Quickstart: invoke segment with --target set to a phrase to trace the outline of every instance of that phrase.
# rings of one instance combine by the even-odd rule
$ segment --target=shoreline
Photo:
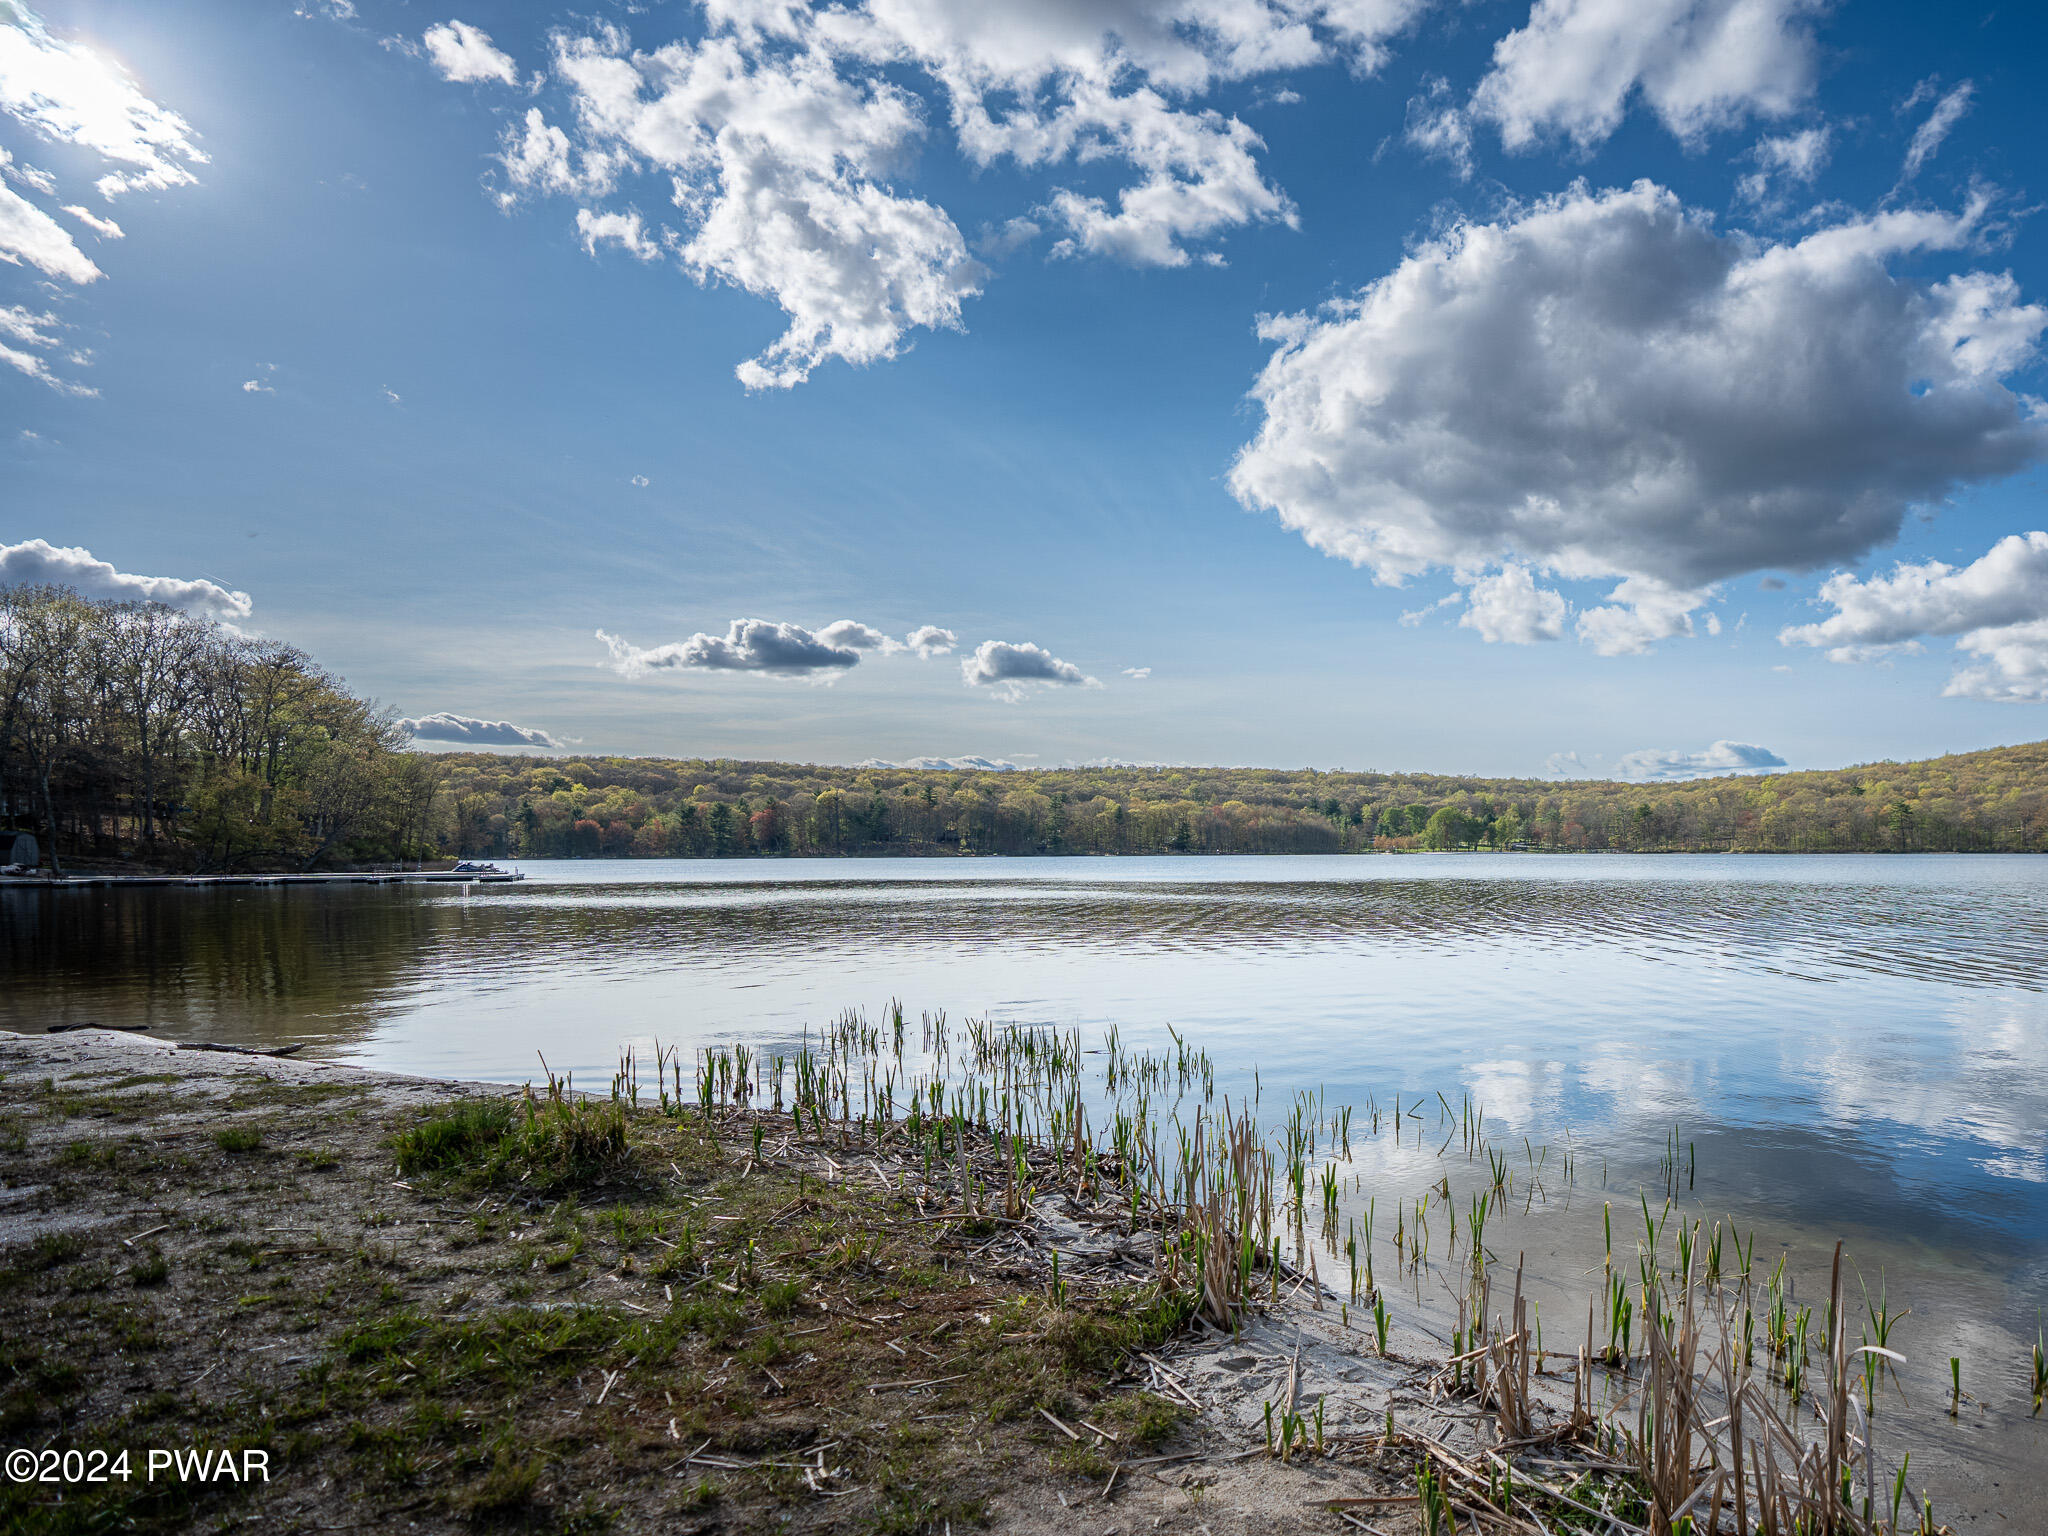
[[[0,1035],[0,1126],[13,1145],[0,1208],[0,1333],[13,1340],[5,1407],[8,1443],[87,1450],[188,1443],[264,1451],[269,1482],[88,1491],[6,1488],[10,1529],[65,1531],[112,1507],[147,1530],[250,1518],[286,1532],[406,1519],[425,1529],[546,1520],[558,1528],[805,1529],[1063,1531],[1205,1524],[1213,1535],[1294,1528],[1419,1532],[1418,1467],[1476,1511],[1501,1457],[1489,1410],[1447,1389],[1451,1350],[1398,1326],[1380,1354],[1321,1284],[1293,1274],[1232,1333],[1188,1319],[1156,1286],[1161,1234],[1142,1221],[1120,1225],[1105,1191],[1075,1199],[1046,1154],[1040,1192],[1014,1219],[945,1195],[950,1170],[920,1169],[907,1147],[807,1145],[795,1116],[766,1111],[680,1124],[643,1107],[620,1117],[636,1151],[609,1174],[535,1193],[533,1180],[399,1171],[409,1130],[530,1098],[519,1089],[188,1047],[96,1029],[51,1036]],[[1567,1424],[1573,1393],[1538,1361],[1532,1409],[1551,1424],[1516,1497],[1568,1516],[1567,1470],[1583,1462],[1584,1497],[1619,1497],[1608,1460]],[[980,1147],[966,1187],[997,1166]]]
[[[321,1063],[199,1051],[121,1033],[0,1034],[0,1121],[18,1141],[0,1194],[0,1330],[11,1339],[71,1339],[76,1374],[56,1362],[9,1360],[8,1443],[136,1451],[148,1444],[209,1444],[266,1451],[270,1482],[162,1489],[110,1501],[147,1530],[260,1517],[268,1529],[333,1529],[335,1520],[467,1529],[538,1520],[711,1531],[788,1517],[798,1529],[1071,1530],[1082,1508],[1094,1519],[1145,1527],[1199,1510],[1216,1534],[1269,1529],[1274,1520],[1353,1529],[1321,1502],[1357,1497],[1398,1513],[1405,1493],[1392,1467],[1351,1466],[1335,1453],[1270,1460],[1246,1426],[1245,1392],[1211,1359],[1250,1351],[1277,1360],[1298,1339],[1283,1320],[1247,1331],[1138,1339],[1146,1360],[1124,1348],[1113,1318],[1089,1321],[1103,1297],[1114,1306],[1147,1265],[1077,1219],[1035,1211],[1029,1223],[910,1218],[908,1235],[878,1158],[836,1164],[828,1151],[761,1164],[742,1135],[699,1158],[664,1159],[670,1175],[651,1189],[597,1188],[523,1201],[518,1187],[437,1189],[433,1179],[395,1174],[387,1140],[448,1104],[517,1101],[521,1091]],[[651,1373],[598,1349],[587,1363],[542,1352],[519,1379],[498,1384],[524,1403],[444,1495],[414,1475],[388,1476],[349,1447],[401,1458],[409,1368],[427,1347],[410,1338],[390,1379],[355,1382],[368,1333],[406,1330],[438,1311],[470,1335],[497,1339],[572,1310],[595,1333],[627,1338],[702,1302],[684,1302],[679,1274],[664,1277],[689,1218],[709,1211],[696,1240],[766,1248],[787,1205],[853,1203],[842,1245],[908,1244],[868,1272],[814,1263],[780,1322],[749,1325],[722,1257],[692,1284],[698,1298],[720,1293],[743,1315],[693,1319],[729,1342]],[[22,1531],[82,1526],[88,1508],[8,1487],[5,1523]],[[972,1330],[1032,1391],[956,1360],[941,1335]],[[750,1383],[723,1357],[763,1325],[787,1330],[789,1344],[753,1363]],[[969,1321],[919,1337],[904,1297],[888,1298],[889,1276],[914,1272],[926,1324],[940,1314]],[[594,1458],[560,1420],[599,1418],[634,1444]],[[822,1330],[834,1336],[836,1388],[807,1396]],[[361,1391],[345,1414],[321,1416],[308,1398],[334,1396],[341,1377]],[[1049,1254],[1062,1255],[1066,1306],[1045,1300]],[[20,1400],[23,1378],[49,1381],[44,1413]],[[504,1412],[503,1398],[465,1400],[453,1417]],[[692,1378],[701,1422],[670,1410],[686,1400],[674,1384]],[[638,1240],[619,1244],[616,1211],[631,1209]],[[1435,1429],[1463,1439],[1463,1421],[1445,1417]],[[720,1205],[750,1213],[721,1224]]]
[[[1580,1388],[1612,1367],[1534,1347],[1520,1324],[1449,1340],[1360,1310],[1275,1254],[1219,1295],[1201,1276],[1200,1232],[1122,1177],[1111,1154],[977,1133],[965,1118],[936,1162],[912,1119],[834,1117],[832,1096],[748,1106],[745,1060],[704,1058],[692,1107],[658,1083],[660,1106],[646,1105],[630,1058],[608,1097],[432,1079],[87,1029],[48,1036],[0,1034],[0,1134],[12,1152],[0,1195],[0,1337],[12,1339],[0,1399],[9,1443],[88,1451],[186,1444],[264,1453],[268,1482],[87,1491],[0,1487],[0,1522],[25,1532],[79,1530],[104,1517],[163,1531],[256,1518],[286,1532],[395,1523],[455,1531],[490,1523],[568,1529],[1025,1531],[1206,1527],[1212,1536],[1289,1528],[1421,1533],[1424,1499],[1484,1530],[1652,1530],[1650,1439],[1629,1439],[1651,1379],[1623,1361],[1619,1404]],[[1795,1428],[1784,1449],[1819,1454]]]
[[[1434,857],[1649,858],[1851,858],[1879,860],[1956,857],[1974,859],[2048,857],[2046,853],[2021,850],[1800,850],[1697,848],[1640,850],[1531,848],[1511,849],[1394,849],[1331,853],[1164,852],[1123,854],[1088,851],[1025,853],[975,853],[902,850],[835,853],[757,853],[728,856],[636,855],[596,858],[505,858],[509,863],[572,867],[590,864],[778,864],[801,860],[824,862],[945,861],[1188,859],[1257,859],[1264,860]],[[518,869],[490,875],[427,870],[189,875],[172,873],[47,875],[0,874],[0,890],[27,889],[312,886],[432,884],[516,885],[526,877]]]

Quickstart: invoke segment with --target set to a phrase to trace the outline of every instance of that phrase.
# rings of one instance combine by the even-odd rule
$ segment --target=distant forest
[[[1902,764],[1652,784],[1237,768],[1105,768],[999,772],[815,766],[766,762],[411,752],[399,723],[301,652],[151,603],[98,602],[55,587],[0,589],[0,831],[35,831],[46,862],[199,871],[311,868],[460,854],[493,858],[911,854],[1350,853],[1471,849],[1587,851],[2048,851],[2048,741]]]
[[[2048,851],[2048,741],[1903,764],[1649,784],[1246,768],[1104,768],[993,772],[804,766],[766,762],[599,757],[545,759],[453,752],[437,757],[453,848],[472,857],[600,857],[899,854],[1343,853],[1516,848],[1565,851]]]

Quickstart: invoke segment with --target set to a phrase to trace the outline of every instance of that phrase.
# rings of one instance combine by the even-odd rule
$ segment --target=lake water
[[[851,1006],[1079,1028],[1089,1045],[1114,1024],[1128,1048],[1166,1044],[1169,1025],[1212,1056],[1219,1090],[1282,1106],[1296,1089],[1323,1089],[1328,1103],[1423,1102],[1478,1100],[1496,1140],[1576,1150],[1578,1182],[1504,1240],[1527,1246],[1561,1317],[1582,1316],[1587,1244],[1598,1263],[1600,1210],[1672,1191],[1662,1160],[1675,1135],[1692,1162],[1676,1208],[1758,1232],[1762,1254],[1787,1254],[1806,1299],[1838,1236],[1875,1293],[1915,1310],[1893,1339],[1909,1355],[1907,1420],[1957,1514],[2047,1496],[2048,1436],[2029,1414],[2023,1362],[2048,1295],[2048,860],[2017,857],[1440,856],[532,863],[518,886],[0,891],[6,970],[0,1026],[32,1032],[53,1021],[147,1022],[161,1036],[309,1046],[308,1053],[410,1072],[519,1082],[548,1064],[602,1087],[627,1044],[786,1046]],[[1346,1174],[1388,1206],[1437,1177],[1431,1157],[1363,1150]],[[1965,1411],[1942,1414],[1951,1354],[1964,1358]]]

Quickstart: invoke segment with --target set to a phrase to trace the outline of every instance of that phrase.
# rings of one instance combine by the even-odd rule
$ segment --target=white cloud
[[[241,390],[246,393],[275,393],[274,389],[260,380],[252,378],[242,382],[240,386]]]
[[[1591,768],[1576,751],[1549,754],[1542,771],[1547,776],[1569,778],[1591,778],[1596,776]]]
[[[987,640],[961,662],[962,675],[967,686],[996,688],[1005,699],[1014,702],[1026,693],[1028,685],[1101,687],[1097,681],[1033,642],[1015,643]]]
[[[1694,634],[1692,611],[1706,603],[1712,595],[1711,588],[1686,589],[1673,587],[1654,578],[1637,576],[1625,579],[1613,590],[1611,603],[1582,612],[1575,625],[1581,640],[1603,656],[1646,654],[1658,641]],[[1707,622],[1710,633],[1718,633],[1718,622],[1709,614]]]
[[[2036,531],[2003,537],[1985,555],[1961,570],[1939,561],[1897,565],[1891,575],[1860,579],[1844,572],[1829,578],[1819,589],[1819,600],[1838,610],[1822,622],[1783,629],[1781,643],[1830,648],[1830,657],[1844,647],[1867,649],[1894,645],[1928,635],[1948,635],[2048,618],[2048,532]]]
[[[1843,572],[1822,583],[1817,599],[1837,610],[1822,622],[1785,628],[1778,637],[1783,644],[1825,647],[1830,660],[1847,663],[1879,660],[1893,654],[1918,652],[1922,637],[1959,636],[1957,650],[1979,658],[1984,664],[1959,668],[1943,691],[1949,695],[2008,702],[2048,702],[2048,532],[2036,531],[2004,537],[1974,563],[1960,569],[1939,561],[1897,565],[1890,575],[1861,579]]]
[[[628,156],[674,178],[675,201],[696,228],[678,254],[702,282],[722,281],[776,300],[791,318],[784,336],[736,372],[747,388],[792,387],[829,357],[861,365],[897,355],[908,329],[958,327],[960,299],[978,290],[981,275],[951,219],[930,203],[894,194],[880,178],[905,159],[922,130],[914,98],[884,80],[848,81],[820,51],[756,54],[731,35],[668,45],[650,54],[627,54],[619,34],[557,39],[556,70],[572,86],[581,133],[602,153]]]
[[[1966,79],[1941,98],[1911,139],[1903,165],[1901,181],[1910,181],[1937,152],[1955,125],[1968,112],[1974,93],[1974,84]]]
[[[662,254],[660,244],[648,235],[638,211],[596,213],[587,208],[578,210],[577,227],[586,253],[595,255],[600,244],[614,244],[641,261],[656,260]]]
[[[452,20],[428,28],[422,38],[425,50],[445,80],[461,83],[495,81],[510,86],[518,85],[517,67],[508,54],[494,46],[489,34],[466,22]]]
[[[81,205],[64,205],[62,211],[72,216],[103,238],[112,239],[125,238],[125,232],[116,221],[96,215]]]
[[[1487,643],[1530,644],[1562,638],[1568,604],[1559,592],[1538,588],[1527,565],[1510,563],[1496,574],[1476,580],[1470,587],[1467,608],[1458,621],[1461,627],[1474,628]]]
[[[1409,99],[1404,136],[1406,142],[1426,155],[1447,162],[1460,180],[1469,179],[1473,170],[1473,144],[1470,114],[1450,99],[1451,89],[1449,82],[1441,77],[1432,77],[1425,81],[1425,93]]]
[[[919,757],[898,761],[871,758],[861,761],[857,766],[862,768],[903,769],[919,771],[960,771],[1000,773],[1004,772],[1025,771],[1020,764],[1011,761],[977,756]]]
[[[380,386],[380,392],[387,403],[395,406],[402,403],[402,396],[388,386]]]
[[[1056,182],[984,240],[991,254],[1006,254],[1051,226],[1057,255],[1099,255],[1163,267],[1221,258],[1195,247],[1248,223],[1294,220],[1293,206],[1257,165],[1262,142],[1242,120],[1201,106],[1198,98],[1220,83],[1336,60],[1369,73],[1429,0],[1062,0],[869,0],[825,6],[806,0],[705,0],[705,35],[641,50],[609,22],[557,34],[551,73],[568,94],[569,125],[554,126],[536,106],[502,143],[507,202],[526,192],[602,198],[628,173],[660,178],[689,227],[676,252],[693,276],[775,300],[790,319],[785,336],[736,371],[747,388],[793,387],[829,358],[861,365],[897,356],[915,330],[959,329],[963,303],[987,278],[946,210],[898,189],[942,101],[958,150],[979,168],[1004,160]],[[1113,165],[1129,172],[1122,187],[1078,188],[1059,172],[1070,165],[1099,181]]]
[[[0,586],[51,584],[67,587],[91,598],[157,602],[221,621],[245,620],[252,611],[252,600],[246,593],[232,591],[208,580],[126,574],[82,547],[57,547],[42,539],[33,539],[0,548]]]
[[[190,166],[208,162],[193,129],[180,115],[149,99],[121,65],[82,43],[52,38],[39,17],[15,0],[0,8],[0,110],[52,141],[80,146],[125,169],[103,175],[95,185],[106,198],[133,189],[162,189],[195,182]]]
[[[831,648],[889,653],[904,648],[900,643],[870,626],[848,619],[842,619],[827,625],[817,631],[817,640]]]
[[[541,108],[529,107],[520,126],[505,129],[498,157],[514,190],[499,194],[500,205],[510,206],[521,192],[555,194],[579,197],[601,197],[612,191],[622,166],[623,158],[607,150],[575,147],[564,130],[547,122]]]
[[[1987,207],[1981,199],[1960,214],[1904,209],[1838,223],[1787,245],[1721,232],[1665,189],[1644,181],[1622,191],[1575,188],[1486,224],[1462,224],[1415,249],[1392,273],[1316,314],[1267,318],[1261,332],[1278,346],[1251,391],[1266,419],[1231,471],[1231,487],[1247,507],[1269,509],[1316,547],[1394,583],[1436,567],[1473,577],[1514,562],[1570,578],[1620,578],[1608,604],[1580,615],[1580,636],[1610,654],[1685,632],[1715,582],[1750,571],[1807,569],[1857,558],[1894,537],[1908,507],[2008,475],[2048,451],[2048,423],[2039,404],[2003,381],[2032,358],[2048,309],[2023,303],[2010,275],[1969,272],[1932,282],[1893,274],[1895,256],[1966,247]]]
[[[1615,777],[1636,781],[1684,779],[1720,774],[1754,772],[1787,766],[1785,758],[1759,745],[1721,740],[1698,752],[1646,749],[1625,754],[1615,764]]]
[[[1958,668],[1944,689],[1944,694],[1993,702],[2048,703],[2048,619],[1979,630],[1961,636],[1956,649],[1982,659],[1984,665]]]
[[[1495,44],[1492,69],[1473,93],[1472,113],[1496,125],[1507,148],[1521,150],[1552,134],[1564,134],[1582,148],[1592,148],[1614,133],[1637,95],[1671,133],[1688,142],[1751,117],[1781,117],[1801,106],[1812,90],[1816,50],[1810,22],[1824,7],[1819,0],[1536,0],[1527,25]]]
[[[0,260],[16,266],[26,262],[52,277],[60,277],[77,284],[89,283],[103,275],[100,269],[80,250],[70,233],[45,212],[0,183]],[[0,170],[12,163],[7,151],[0,147]]]
[[[0,177],[27,187],[46,196],[54,195],[56,190],[55,179],[48,173],[36,167],[14,162],[4,150],[0,150]]]
[[[51,349],[59,344],[58,332],[63,324],[54,313],[37,313],[20,306],[0,306],[0,362],[40,382],[66,393],[89,394],[94,392],[71,384],[52,373],[41,355],[23,348]],[[8,345],[17,341],[21,346]]]
[[[638,488],[646,488],[651,483],[648,477],[640,474],[636,474],[631,477],[629,483]]]
[[[928,659],[949,653],[958,644],[958,636],[954,631],[933,625],[923,625],[906,634],[904,645],[922,659]]]
[[[1135,681],[1142,681],[1147,680],[1151,677],[1153,668],[1149,666],[1142,667],[1127,667],[1122,670],[1122,675],[1129,677]]]
[[[1826,165],[1831,152],[1832,129],[1825,124],[1787,135],[1763,137],[1747,152],[1755,170],[1739,178],[1736,191],[1743,200],[1766,208],[1775,207],[1780,198],[1775,188],[1788,182],[1810,188]]]
[[[564,744],[546,730],[519,726],[508,721],[492,721],[441,712],[415,718],[402,718],[396,724],[414,739],[485,746],[519,746],[558,748]]]
[[[599,629],[596,633],[610,653],[612,668],[631,678],[656,672],[696,670],[757,672],[786,676],[824,676],[859,665],[859,651],[849,646],[828,644],[820,635],[797,625],[754,619],[733,620],[723,638],[698,631],[687,640],[644,649]]]

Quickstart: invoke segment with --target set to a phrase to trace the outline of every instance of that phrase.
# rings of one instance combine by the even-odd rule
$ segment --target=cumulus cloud
[[[590,219],[625,175],[658,179],[687,227],[674,246],[682,266],[702,283],[731,285],[776,302],[789,318],[784,336],[735,371],[749,389],[794,386],[829,359],[862,365],[897,356],[915,331],[961,328],[963,304],[988,277],[945,209],[898,188],[941,113],[960,152],[979,169],[1006,161],[1046,183],[986,244],[996,254],[1050,231],[1054,253],[1172,267],[1220,257],[1206,244],[1240,226],[1295,218],[1291,202],[1258,165],[1263,142],[1241,119],[1202,106],[1199,98],[1224,83],[1335,60],[1369,73],[1429,0],[1111,0],[1085,5],[1026,0],[872,0],[826,5],[806,0],[713,0],[702,37],[642,48],[610,22],[556,34],[550,75],[566,96],[566,112],[531,108],[500,147],[507,204],[530,192],[578,197]],[[1067,171],[1086,167],[1094,183],[1118,167],[1122,186],[1076,186]]]
[[[55,546],[42,539],[35,539],[0,547],[0,586],[49,584],[66,587],[92,598],[156,602],[228,623],[248,618],[252,611],[252,600],[247,593],[229,590],[209,580],[126,574],[84,548]]]
[[[1959,637],[1957,650],[1979,658],[1981,665],[1959,667],[1944,689],[1944,695],[2007,703],[2048,703],[2048,618],[2025,623],[1978,630]]]
[[[1647,577],[1630,577],[1617,585],[1609,603],[1583,612],[1575,623],[1581,640],[1603,656],[1646,654],[1658,641],[1695,634],[1692,612],[1711,599],[1712,588],[1684,589]],[[1718,633],[1718,622],[1709,616],[1707,622],[1710,632]]]
[[[150,99],[121,65],[84,44],[53,38],[37,14],[16,0],[0,10],[0,110],[49,140],[83,147],[120,168],[103,175],[95,184],[105,198],[133,189],[161,189],[194,183],[191,167],[208,161],[186,119]]]
[[[1495,124],[1506,147],[1520,150],[1553,135],[1564,135],[1584,150],[1599,145],[1618,128],[1632,100],[1640,99],[1675,136],[1689,142],[1752,117],[1779,118],[1799,108],[1812,91],[1816,54],[1811,22],[1824,8],[1824,0],[1557,0],[1537,0],[1526,26],[1501,39],[1494,48],[1492,67],[1472,95],[1472,115]]]
[[[546,730],[520,726],[507,721],[492,721],[443,712],[415,718],[402,718],[396,724],[413,739],[483,746],[527,746],[555,749],[564,744]]]
[[[1098,687],[1102,685],[1075,666],[1059,658],[1033,642],[1014,643],[991,640],[984,642],[961,662],[963,678],[969,687],[993,687],[1012,702],[1022,697],[1030,685]]]
[[[1901,181],[1910,181],[1936,153],[1956,124],[1968,111],[1974,95],[1974,83],[1966,79],[1939,99],[1927,118],[1916,130],[1909,144],[1902,169]]]
[[[1647,749],[1627,753],[1617,760],[1614,773],[1620,778],[1637,781],[1683,779],[1722,774],[1757,772],[1786,766],[1786,760],[1763,746],[1720,739],[1701,752]]]
[[[732,620],[725,637],[698,632],[686,640],[643,649],[602,630],[595,632],[610,652],[611,665],[624,676],[635,677],[657,672],[694,670],[759,672],[783,676],[823,676],[859,665],[860,655],[854,647],[830,644],[819,635],[798,625],[755,619]]]
[[[2048,452],[2048,416],[2005,381],[2033,359],[2048,309],[2023,302],[2011,275],[1972,271],[1933,281],[1896,275],[1895,257],[1967,247],[1988,209],[1981,198],[1960,213],[1908,208],[1847,220],[1783,245],[1719,230],[1666,189],[1641,181],[1626,190],[1576,187],[1485,224],[1463,223],[1425,244],[1354,298],[1261,323],[1276,349],[1251,390],[1265,419],[1229,476],[1238,499],[1389,584],[1437,567],[1471,577],[1516,563],[1571,579],[1619,578],[1608,602],[1578,616],[1579,635],[1605,653],[1628,652],[1687,631],[1714,583],[1749,571],[1810,569],[1855,559],[1895,537],[1907,508],[2011,473]]]
[[[1475,581],[1469,589],[1466,611],[1459,617],[1459,626],[1475,629],[1487,643],[1529,644],[1562,638],[1568,605],[1560,593],[1537,587],[1528,566],[1510,563],[1498,573]]]
[[[647,476],[640,474],[636,474],[630,477],[629,483],[638,488],[647,488],[651,482]]]
[[[1020,764],[1011,761],[970,755],[954,757],[919,757],[898,761],[870,758],[856,765],[861,768],[902,769],[921,771],[965,771],[998,773],[1024,770]]]
[[[428,28],[421,39],[427,54],[444,79],[459,83],[494,81],[507,85],[518,84],[517,68],[512,58],[494,45],[489,34],[464,21],[452,20]]]
[[[869,626],[850,619],[841,619],[825,626],[817,632],[818,640],[829,647],[861,651],[877,651],[885,653],[904,648],[899,642]]]
[[[1122,669],[1122,674],[1136,681],[1144,681],[1149,679],[1152,674],[1153,668],[1149,666],[1141,667],[1127,667]]]
[[[1923,637],[1958,636],[1957,650],[1979,658],[1980,664],[1959,668],[1944,691],[1949,695],[2009,702],[2048,702],[2048,532],[2036,531],[2003,537],[1983,557],[1960,569],[1939,561],[1897,565],[1891,574],[1861,579],[1843,572],[1822,583],[1817,599],[1837,610],[1821,622],[1783,628],[1780,643],[1824,648],[1831,661],[1862,662],[1920,649]]]
[[[950,653],[958,642],[958,636],[954,631],[933,625],[925,625],[912,630],[905,638],[904,646],[923,660]]]

